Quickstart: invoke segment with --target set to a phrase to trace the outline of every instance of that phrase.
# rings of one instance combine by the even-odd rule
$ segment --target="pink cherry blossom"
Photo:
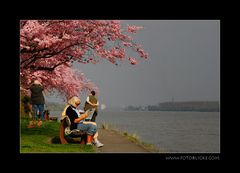
[[[128,27],[128,32],[133,33],[135,33],[139,30],[143,28],[143,27],[131,25],[129,26]]]
[[[99,62],[100,59],[106,60],[114,64],[116,64],[126,59],[126,48],[135,51],[140,55],[138,57],[147,58],[148,54],[136,42],[135,44],[130,34],[136,34],[137,31],[143,27],[135,26],[127,26],[128,35],[124,33],[125,29],[122,29],[120,21],[112,20],[20,20],[20,66],[21,90],[26,91],[33,80],[38,79],[49,92],[56,91],[66,99],[73,95],[79,95],[81,92],[95,89],[98,93],[99,91],[96,85],[85,77],[83,73],[78,70],[72,68],[72,63],[80,63],[84,64],[91,63],[95,64]],[[133,65],[137,64],[136,58],[129,58],[130,63]]]
[[[129,57],[129,60],[132,65],[136,65],[137,64],[137,60],[135,58],[131,57]]]
[[[131,47],[132,45],[132,43],[127,42],[123,42],[123,45],[127,47]]]

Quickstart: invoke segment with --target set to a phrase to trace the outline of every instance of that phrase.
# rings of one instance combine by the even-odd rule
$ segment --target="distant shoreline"
[[[173,102],[164,102],[160,103],[157,105],[137,106],[127,106],[123,108],[116,108],[108,107],[105,109],[99,111],[166,111],[185,112],[220,112],[220,102],[218,101],[197,101],[179,102],[175,102],[171,101]],[[49,110],[50,112],[53,111],[61,111],[63,110],[65,106],[64,104],[47,102],[45,108]]]
[[[128,106],[123,110],[132,111],[140,111],[138,110],[145,111],[180,111],[199,112],[220,112],[220,102],[216,101],[195,101],[181,102],[177,102],[171,101],[173,102],[166,102],[160,103],[157,105],[139,106]]]

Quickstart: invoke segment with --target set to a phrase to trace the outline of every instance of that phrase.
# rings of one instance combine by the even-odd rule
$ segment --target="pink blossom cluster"
[[[129,57],[129,60],[132,65],[136,65],[137,63],[136,59],[132,57]]]
[[[20,66],[21,88],[26,89],[35,78],[39,79],[48,90],[56,90],[66,98],[72,95],[79,95],[79,92],[86,89],[97,88],[93,83],[86,79],[82,73],[78,72],[71,67],[74,62],[86,64],[89,63],[98,63],[100,59],[104,59],[114,64],[118,62],[126,59],[126,49],[130,48],[138,53],[140,57],[147,58],[148,54],[138,44],[134,43],[132,37],[122,32],[125,31],[121,29],[121,22],[114,20],[20,20]],[[134,34],[143,27],[133,26],[128,26],[127,30],[129,34]],[[137,64],[137,60],[132,57],[128,59],[130,64],[134,65]],[[117,42],[119,44],[113,44]]]
[[[128,28],[128,32],[133,33],[138,33],[136,32],[144,27],[139,26],[129,25]]]

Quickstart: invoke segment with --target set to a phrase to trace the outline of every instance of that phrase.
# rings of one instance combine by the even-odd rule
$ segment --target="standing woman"
[[[99,103],[97,97],[94,95],[96,95],[95,91],[91,91],[90,95],[87,97],[84,107],[84,111],[86,111],[90,109],[95,108],[94,114],[93,115],[90,121],[95,122],[96,122],[96,117],[98,114],[98,109]]]
[[[35,120],[39,120],[38,116],[38,112],[39,112],[40,118],[42,121],[43,122],[44,122],[44,108],[45,100],[43,94],[44,89],[40,82],[37,80],[35,80],[33,84],[30,86],[31,96],[32,107],[34,115]],[[43,123],[43,126],[45,129],[45,123]]]

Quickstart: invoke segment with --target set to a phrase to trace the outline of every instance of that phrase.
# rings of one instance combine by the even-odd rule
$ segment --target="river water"
[[[97,119],[98,127],[102,124],[107,124],[116,129],[123,131],[125,131],[130,134],[135,134],[139,137],[141,141],[153,144],[162,152],[167,153],[220,153],[220,112],[180,112],[158,111],[100,111]],[[55,116],[60,115],[60,112],[52,112],[56,114]]]

